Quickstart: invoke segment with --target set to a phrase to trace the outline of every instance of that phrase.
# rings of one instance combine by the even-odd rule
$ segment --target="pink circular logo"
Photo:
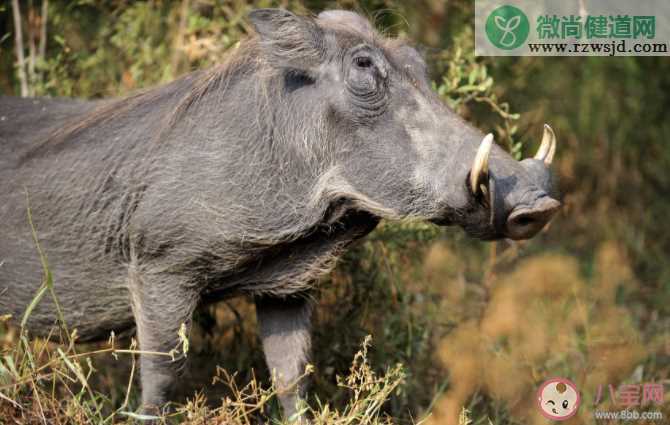
[[[557,421],[563,421],[575,415],[580,404],[580,394],[573,382],[564,378],[553,378],[544,382],[539,388],[537,394],[537,398],[538,406],[542,415],[546,418]]]

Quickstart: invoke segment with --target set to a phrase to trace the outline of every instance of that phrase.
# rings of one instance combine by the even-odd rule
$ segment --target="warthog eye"
[[[355,58],[354,62],[357,67],[362,68],[369,68],[373,66],[373,63],[371,58],[363,56],[362,56]]]
[[[350,49],[343,64],[344,82],[350,95],[349,100],[354,109],[357,119],[377,117],[383,114],[387,100],[386,79],[388,77],[385,58],[380,50],[365,44],[360,44]]]

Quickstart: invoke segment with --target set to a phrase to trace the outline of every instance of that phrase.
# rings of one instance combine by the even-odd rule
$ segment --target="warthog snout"
[[[468,187],[470,192],[489,213],[491,229],[479,232],[486,240],[504,237],[517,240],[531,238],[541,230],[561,207],[561,203],[553,197],[554,190],[550,168],[556,149],[556,138],[552,128],[545,124],[541,145],[534,157],[518,162],[510,158],[492,155],[495,145],[493,135],[489,134],[484,137],[478,147],[468,175]]]
[[[517,240],[520,239],[527,239],[532,237],[539,232],[558,210],[562,206],[560,202],[550,197],[546,196],[538,199],[536,203],[530,207],[522,206],[515,208],[509,215],[506,221],[505,230],[505,235],[509,238]]]

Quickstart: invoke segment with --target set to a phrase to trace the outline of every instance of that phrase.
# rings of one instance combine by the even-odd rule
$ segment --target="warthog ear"
[[[324,40],[323,32],[313,19],[297,16],[290,12],[282,9],[259,9],[250,12],[249,17],[256,31],[259,35],[262,49],[270,63],[278,67],[291,68],[306,71],[319,64],[325,55]]]

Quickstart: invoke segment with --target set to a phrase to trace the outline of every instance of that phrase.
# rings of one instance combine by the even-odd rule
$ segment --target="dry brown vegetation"
[[[647,341],[641,336],[630,310],[616,303],[617,292],[628,296],[638,288],[625,255],[616,243],[606,242],[598,249],[595,274],[590,280],[584,278],[575,259],[567,255],[545,254],[524,259],[510,272],[494,277],[490,292],[490,299],[482,311],[481,317],[464,321],[442,341],[437,355],[450,372],[454,384],[437,404],[430,422],[455,424],[461,409],[477,391],[505,405],[511,416],[522,423],[543,424],[547,421],[539,413],[532,395],[541,382],[553,376],[570,376],[582,392],[583,403],[579,413],[569,423],[591,423],[595,390],[601,385],[640,381],[645,377],[646,359],[655,352],[663,352],[667,347],[662,339]],[[446,249],[443,255],[449,258],[452,254]],[[606,403],[599,409],[615,407]]]

